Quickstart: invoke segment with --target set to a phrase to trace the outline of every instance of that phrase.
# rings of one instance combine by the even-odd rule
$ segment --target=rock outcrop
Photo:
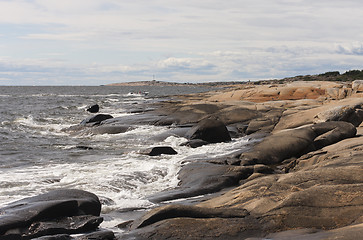
[[[363,80],[356,80],[352,82],[352,89],[354,93],[362,93],[363,91]]]
[[[79,190],[71,189],[62,189],[53,191],[37,196],[28,198],[12,203],[0,209],[0,239],[31,239],[44,236],[48,236],[40,239],[53,239],[48,235],[61,235],[70,238],[69,234],[78,234],[96,231],[99,225],[104,220],[100,216],[101,204],[97,196],[91,193]]]
[[[139,220],[135,221],[134,226],[137,230],[129,233],[138,239],[178,239],[187,237],[189,239],[264,239],[270,236],[282,237],[293,236],[297,239],[310,239],[315,236],[330,237],[329,239],[339,236],[343,239],[355,239],[351,236],[359,236],[363,231],[362,227],[363,221],[363,170],[362,166],[363,152],[363,138],[360,134],[358,137],[345,139],[338,143],[327,146],[319,150],[304,155],[290,163],[287,173],[264,175],[246,180],[239,186],[222,195],[200,203],[191,208],[169,205],[154,209]],[[198,211],[208,212],[210,208],[227,213],[231,211],[236,214],[231,218],[225,215],[199,214]],[[242,215],[236,217],[241,211]]]
[[[352,137],[356,135],[356,129],[352,124],[345,122],[327,122],[325,123],[321,123],[310,126],[295,129],[291,129],[272,134],[272,135],[266,138],[260,143],[255,146],[252,151],[245,152],[240,157],[242,165],[250,165],[259,163],[269,165],[281,163],[284,160],[293,157],[299,157],[308,152],[314,151],[323,147],[337,142],[346,138]]]
[[[360,81],[351,85],[344,83],[324,82],[294,83],[282,85],[258,86],[244,86],[244,88],[209,96],[205,102],[210,110],[204,119],[214,118],[247,134],[258,132],[270,133],[263,141],[256,143],[250,150],[244,150],[240,153],[215,159],[197,159],[183,166],[179,173],[180,185],[175,189],[152,196],[150,199],[156,202],[203,195],[234,187],[230,190],[193,205],[166,205],[154,209],[133,223],[133,230],[128,234],[136,239],[264,239],[268,238],[279,239],[354,239],[363,233],[363,167],[362,163],[363,155],[362,116],[363,100],[359,97]],[[188,109],[192,112],[197,112],[192,101]],[[233,109],[240,110],[223,115]],[[215,108],[208,105],[212,102],[216,104]],[[194,120],[203,118],[196,114]],[[171,115],[175,114],[179,111],[174,109]]]

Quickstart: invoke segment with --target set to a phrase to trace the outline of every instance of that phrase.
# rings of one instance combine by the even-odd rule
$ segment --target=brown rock
[[[276,124],[272,134],[254,146],[252,150],[243,153],[239,158],[217,159],[208,162],[194,162],[183,167],[180,173],[181,183],[174,193],[173,198],[195,196],[216,191],[239,184],[237,187],[217,197],[201,202],[192,208],[177,206],[164,206],[151,212],[134,226],[142,226],[134,231],[136,239],[262,239],[270,238],[279,239],[318,239],[322,238],[333,239],[340,237],[344,239],[354,239],[361,236],[363,227],[363,170],[362,166],[363,152],[363,130],[359,128],[357,137],[355,127],[361,118],[363,103],[361,98],[347,98],[339,101],[331,100],[348,97],[353,90],[346,84],[327,82],[295,82],[290,84],[280,84],[257,86],[244,86],[240,89],[222,93],[209,98],[210,101],[218,101],[219,109],[209,115],[229,123],[237,122],[249,125],[251,132],[258,131]],[[230,218],[222,215],[199,214],[200,211],[209,211],[212,209],[238,213],[247,210],[249,215]],[[346,106],[349,111],[341,113],[337,119],[327,114],[324,120],[323,115],[339,106]],[[221,114],[234,109],[241,109],[225,117]],[[245,166],[231,166],[225,164],[238,164],[239,160]],[[267,115],[274,111],[280,111],[280,115]],[[286,173],[278,170],[284,167]],[[244,101],[259,102],[248,104]]]
[[[182,218],[180,217],[187,218],[243,218],[247,216],[248,212],[244,209],[238,209],[234,210],[229,208],[204,208],[195,206],[185,205],[166,205],[168,206],[163,206],[152,210],[142,217],[134,222],[132,228],[140,228],[154,223],[165,219],[178,218]]]
[[[363,80],[356,80],[352,82],[352,90],[356,93],[358,93],[363,92]]]
[[[285,130],[271,135],[267,137],[261,142],[256,145],[253,149],[240,155],[241,165],[249,165],[259,163],[268,165],[281,163],[284,160],[293,157],[299,157],[306,153],[337,142],[346,138],[355,136],[356,130],[352,124],[345,122],[329,122],[325,123],[321,123],[301,128]]]

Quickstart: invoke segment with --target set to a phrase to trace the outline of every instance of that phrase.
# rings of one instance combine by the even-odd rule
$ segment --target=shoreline
[[[316,235],[329,236],[343,235],[348,238],[357,231],[363,233],[362,220],[363,201],[356,198],[357,191],[363,192],[363,187],[360,183],[362,170],[363,128],[361,123],[363,119],[362,109],[363,101],[361,90],[352,83],[320,82],[292,82],[294,83],[265,85],[197,94],[178,96],[171,101],[162,103],[157,112],[168,116],[161,124],[174,122],[180,125],[195,124],[207,118],[217,118],[230,127],[235,127],[241,136],[260,133],[268,134],[261,143],[256,143],[252,150],[245,152],[238,156],[232,156],[216,161],[204,161],[212,166],[224,166],[216,172],[204,165],[196,168],[200,178],[191,182],[213,182],[218,185],[217,175],[229,178],[229,183],[220,189],[231,189],[209,200],[196,203],[190,208],[178,204],[164,205],[152,210],[131,226],[130,236],[140,239],[179,238],[183,236],[181,232],[189,232],[189,237],[193,239],[205,238],[210,239],[220,236],[230,239],[239,239],[243,237],[254,237],[258,239],[274,235],[282,237],[286,234],[307,239]],[[336,205],[328,199],[336,196],[334,186],[358,203],[355,215],[348,210],[344,211],[345,217],[344,223],[333,223],[328,219],[340,216],[342,209],[341,205]],[[288,175],[290,179],[298,178],[284,191],[269,190],[266,194],[256,190],[267,185],[274,188],[276,177],[284,181]],[[358,168],[355,172],[354,177],[346,180],[350,184],[358,184],[354,190],[345,184],[341,185],[338,175],[350,170],[357,164]],[[248,216],[218,215],[214,209],[248,210]],[[170,197],[158,199],[163,200],[172,198],[179,198],[184,185],[189,189],[188,178],[181,177],[181,186],[175,193],[175,189],[166,193]],[[311,204],[315,205],[307,222],[303,208]],[[310,186],[304,187],[299,182],[301,177],[314,179]],[[329,164],[330,156],[336,156],[333,164],[337,165],[336,174]],[[313,201],[322,197],[329,201],[325,205]],[[326,230],[285,232],[296,229],[322,229]],[[316,214],[328,207],[333,213]],[[211,217],[200,218],[201,211],[206,211]],[[320,180],[316,173],[317,169],[324,174]],[[214,175],[203,175],[203,171],[212,171]],[[331,178],[332,185],[325,182],[324,178]],[[215,226],[219,229],[210,232],[210,226]],[[154,222],[148,222],[156,216],[160,219]],[[176,225],[182,231],[172,232]],[[314,191],[319,186],[324,194]],[[288,203],[292,198],[299,204]],[[249,189],[254,185],[259,186],[255,190]],[[346,202],[342,195],[338,201]],[[199,225],[192,229],[190,223]],[[352,129],[350,133],[346,133],[347,127]],[[310,199],[303,200],[305,193]],[[194,175],[194,169],[188,175]],[[316,146],[310,150],[311,144]],[[346,231],[351,227],[354,231]],[[199,186],[198,192],[204,187]],[[241,226],[247,229],[241,231]],[[338,152],[339,146],[343,146]]]
[[[179,185],[171,190],[159,192],[147,198],[160,206],[140,212],[132,211],[114,214],[127,216],[131,220],[117,225],[124,233],[116,235],[116,239],[207,239],[282,238],[287,235],[304,239],[319,236],[341,236],[348,238],[363,233],[363,184],[363,153],[363,81],[351,82],[295,82],[237,86],[227,89],[220,89],[203,93],[171,96],[165,101],[158,101],[140,108],[140,114],[131,118],[125,118],[99,119],[98,123],[91,122],[68,129],[74,132],[85,130],[94,134],[114,134],[128,131],[125,126],[139,123],[167,127],[171,129],[162,138],[170,136],[183,136],[189,140],[185,144],[192,149],[212,143],[224,143],[219,145],[226,154],[217,157],[188,159],[182,166],[178,174]],[[234,139],[250,139],[250,144],[231,148]],[[108,230],[103,239],[111,239]],[[226,149],[234,149],[228,155]],[[89,200],[94,201],[93,195]],[[71,195],[70,201],[74,201]]]

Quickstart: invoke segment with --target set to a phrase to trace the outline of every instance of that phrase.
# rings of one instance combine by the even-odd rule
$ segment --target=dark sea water
[[[178,145],[187,139],[180,137],[170,137],[161,142],[153,141],[153,136],[167,132],[167,127],[144,125],[137,125],[134,129],[124,133],[96,135],[88,134],[73,135],[62,130],[78,123],[92,114],[84,110],[89,106],[96,103],[101,107],[100,113],[110,114],[115,117],[121,116],[136,115],[132,111],[146,104],[165,99],[168,95],[192,93],[211,90],[207,88],[191,87],[117,87],[103,86],[91,87],[0,87],[0,208],[7,203],[27,197],[37,195],[57,188],[74,188],[89,191],[98,195],[103,202],[102,213],[105,219],[101,226],[111,228],[127,219],[121,213],[133,209],[148,209],[155,205],[147,200],[147,196],[178,185],[177,175],[183,161],[195,155],[208,157],[221,155],[233,151],[246,144],[246,139],[234,139],[232,143],[213,144],[194,149]],[[180,154],[170,156],[166,155],[155,157],[146,156],[139,153],[140,150],[156,145],[171,146]],[[130,92],[148,91],[149,95],[130,94]],[[92,146],[92,150],[81,149],[76,146]]]

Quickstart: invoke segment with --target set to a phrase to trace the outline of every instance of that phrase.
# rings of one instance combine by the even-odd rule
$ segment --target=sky
[[[0,85],[100,85],[121,82],[153,80],[177,82],[246,81],[250,80],[277,79],[299,75],[316,74],[332,71],[343,72],[354,69],[363,69],[363,1],[357,0],[161,0],[0,0]]]

